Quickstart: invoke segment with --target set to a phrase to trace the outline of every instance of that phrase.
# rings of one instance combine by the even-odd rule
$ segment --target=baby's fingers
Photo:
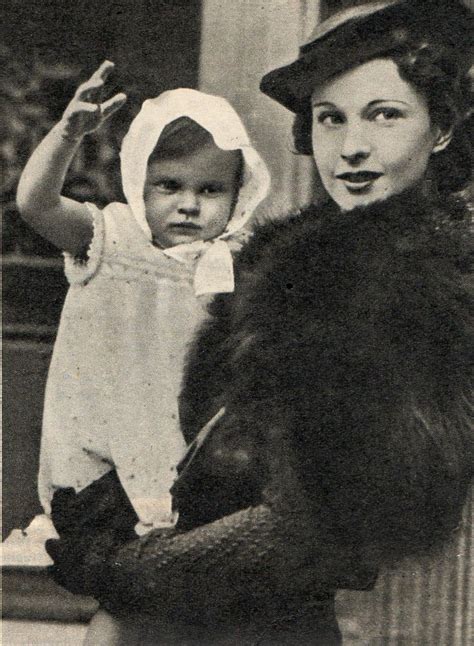
[[[104,85],[104,82],[99,79],[90,79],[79,86],[75,94],[74,99],[79,102],[98,103],[100,100],[100,95]]]
[[[94,78],[101,79],[104,83],[112,70],[113,70],[115,66],[113,62],[108,60],[105,60],[93,74],[91,79],[96,79]]]
[[[106,119],[123,106],[127,99],[127,96],[123,93],[119,93],[106,101],[100,105],[101,112],[103,119]]]
[[[102,122],[102,118],[100,105],[94,103],[90,103],[78,101],[72,101],[67,108],[63,116],[62,121],[65,137],[73,139],[78,139],[88,133],[92,132],[98,128]]]
[[[98,103],[100,100],[100,94],[109,75],[114,68],[114,64],[110,61],[104,61],[102,64],[87,81],[80,85],[77,90],[75,95],[75,99],[80,101],[93,102]]]
[[[63,115],[67,119],[69,127],[74,131],[82,131],[87,132],[90,128],[94,128],[98,125],[100,118],[100,106],[92,103],[77,102],[70,104]]]

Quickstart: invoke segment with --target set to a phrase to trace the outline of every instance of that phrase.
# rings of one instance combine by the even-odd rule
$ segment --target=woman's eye
[[[373,120],[376,122],[382,123],[396,120],[402,116],[401,111],[395,108],[379,108],[371,115]]]
[[[334,127],[340,125],[344,123],[344,119],[343,115],[337,112],[323,112],[317,116],[317,122],[327,127]]]

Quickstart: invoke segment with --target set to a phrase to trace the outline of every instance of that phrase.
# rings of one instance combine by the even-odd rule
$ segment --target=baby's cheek
[[[231,199],[222,197],[214,199],[209,209],[209,222],[212,222],[213,224],[225,222],[229,220],[231,216],[231,212],[233,208],[233,203]]]

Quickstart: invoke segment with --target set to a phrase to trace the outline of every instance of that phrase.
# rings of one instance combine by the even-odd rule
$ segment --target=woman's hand
[[[58,489],[53,496],[51,517],[59,536],[58,540],[48,540],[45,548],[55,563],[49,568],[49,572],[56,582],[75,593],[92,593],[96,584],[84,588],[84,569],[88,556],[97,551],[97,568],[91,563],[97,576],[93,577],[91,571],[88,578],[100,583],[101,578],[99,566],[105,562],[107,556],[120,546],[136,537],[134,530],[138,518],[121,485],[114,469],[106,474],[78,493],[71,488]]]
[[[117,531],[129,533],[139,520],[120,482],[115,470],[112,470],[77,493],[71,488],[59,489],[55,492],[51,505],[51,515],[53,523],[60,536],[81,534],[113,527]]]
[[[115,112],[126,102],[127,98],[124,93],[116,94],[105,102],[101,102],[102,95],[105,83],[109,75],[114,68],[114,64],[110,61],[104,61],[101,65],[88,80],[79,86],[73,98],[67,107],[57,127],[63,138],[73,141],[77,141],[87,134],[96,130]]]
[[[116,535],[113,530],[104,528],[99,534],[63,534],[60,539],[50,539],[46,541],[45,548],[54,563],[47,568],[49,574],[54,580],[58,584],[75,594],[81,594],[95,596],[99,595],[102,584],[107,582],[102,572],[103,567],[107,561],[107,557],[117,549],[119,544]]]

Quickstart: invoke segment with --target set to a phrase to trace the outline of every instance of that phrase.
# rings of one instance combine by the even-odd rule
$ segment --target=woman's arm
[[[305,591],[307,595],[338,587],[366,587],[373,581],[373,571],[369,571],[357,556],[333,541],[302,504],[291,503],[291,507],[280,502],[267,503],[245,509],[185,533],[156,530],[137,540],[125,539],[134,522],[124,523],[129,504],[114,483],[104,481],[98,499],[90,486],[90,497],[85,500],[71,491],[56,495],[53,501],[53,519],[61,537],[59,541],[48,541],[47,548],[55,563],[52,573],[56,581],[73,592],[93,595],[113,614],[132,613],[153,615],[157,613],[172,620],[201,617],[209,621],[218,620],[231,607],[235,609],[243,602],[255,605],[277,596],[281,590],[288,599]]]
[[[317,534],[314,527],[309,530],[299,513],[278,514],[265,504],[236,513],[186,533],[166,536],[158,530],[120,547],[114,544],[115,538],[110,528],[96,535],[82,548],[77,538],[63,539],[50,551],[56,563],[56,571],[63,571],[66,579],[59,577],[59,582],[73,590],[94,596],[113,614],[130,613],[153,615],[158,614],[171,620],[185,617],[205,617],[209,620],[221,617],[229,607],[236,607],[243,600],[258,606],[259,600],[270,599],[281,589],[289,599],[293,592],[327,590],[335,586],[335,573],[342,571],[341,560],[347,562],[347,556],[337,552],[332,544],[315,538]],[[71,587],[71,566],[74,570],[74,583]]]
[[[32,154],[21,176],[17,193],[17,204],[23,218],[40,234],[61,249],[75,255],[83,251],[90,243],[93,231],[92,218],[85,204],[62,196],[61,192],[69,166],[84,136],[96,129],[114,112],[123,105],[126,98],[123,94],[116,95],[104,103],[97,103],[107,77],[113,68],[113,64],[106,61],[87,82],[80,85],[59,123],[55,125]]]

